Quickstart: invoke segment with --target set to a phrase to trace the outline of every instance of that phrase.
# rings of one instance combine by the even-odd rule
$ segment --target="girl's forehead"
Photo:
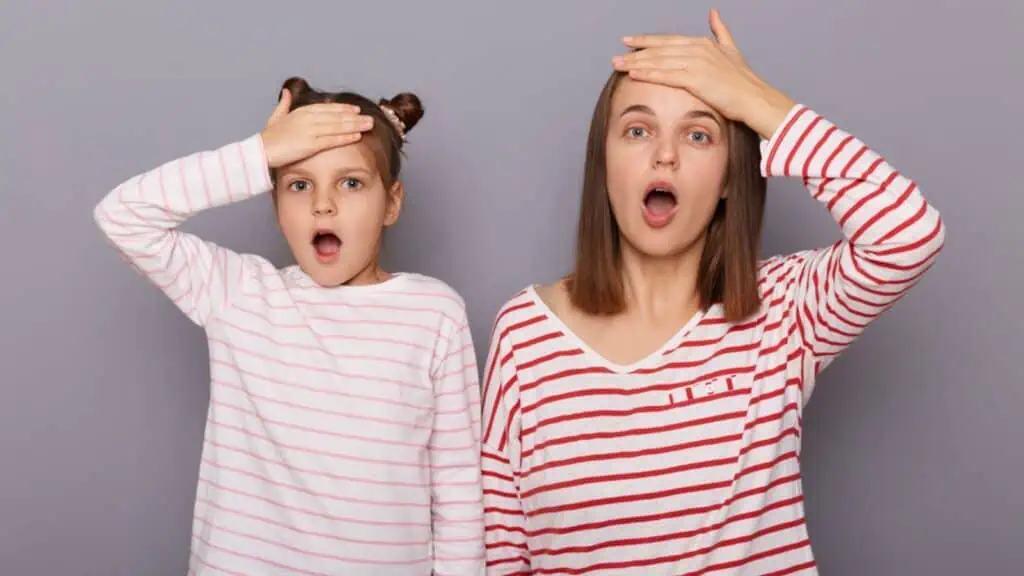
[[[373,171],[377,169],[375,157],[369,142],[361,141],[355,143],[323,150],[283,169],[280,173],[298,172],[314,174],[327,174],[355,170]]]

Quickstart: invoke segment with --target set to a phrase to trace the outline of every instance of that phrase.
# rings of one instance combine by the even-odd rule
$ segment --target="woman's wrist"
[[[743,118],[743,122],[760,135],[763,139],[768,140],[773,136],[794,106],[796,102],[780,91],[769,85],[761,83],[752,97]]]

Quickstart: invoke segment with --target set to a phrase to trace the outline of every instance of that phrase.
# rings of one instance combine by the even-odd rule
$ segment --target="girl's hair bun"
[[[414,93],[404,92],[396,95],[390,99],[381,99],[378,103],[382,106],[386,106],[395,112],[395,113],[404,125],[404,130],[407,134],[418,122],[423,117],[424,111],[421,101]]]
[[[287,89],[291,95],[293,102],[299,97],[307,93],[314,91],[305,79],[297,76],[293,76],[284,81],[281,90]]]

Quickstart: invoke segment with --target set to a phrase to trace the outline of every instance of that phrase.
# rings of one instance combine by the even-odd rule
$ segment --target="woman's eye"
[[[342,186],[346,188],[357,189],[362,186],[362,182],[355,178],[347,178],[342,181]]]
[[[711,142],[711,138],[709,134],[705,132],[701,131],[690,132],[690,138],[698,144],[708,144]]]
[[[646,130],[641,127],[632,127],[627,130],[628,136],[635,138],[640,138],[646,136]]]

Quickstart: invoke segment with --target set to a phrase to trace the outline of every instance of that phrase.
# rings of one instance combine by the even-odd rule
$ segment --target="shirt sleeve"
[[[439,360],[433,374],[435,401],[434,427],[430,444],[434,570],[434,575],[483,575],[483,520],[479,455],[480,443],[480,387],[475,352],[467,319],[463,315],[455,320],[442,346]]]
[[[795,105],[770,140],[762,143],[762,174],[766,177],[800,177],[813,198],[826,208],[841,229],[844,238],[827,248],[796,253],[783,258],[774,268],[777,283],[786,285],[787,309],[792,307],[798,341],[810,363],[809,372],[816,375],[847,347],[879,316],[909,291],[933,264],[945,241],[945,227],[936,209],[927,202],[914,181],[901,174],[861,141],[803,105]]]
[[[94,219],[107,240],[131,266],[157,286],[196,324],[204,325],[228,305],[240,286],[246,264],[243,256],[178,229],[187,219],[204,210],[249,198],[270,190],[272,186],[260,135],[256,135],[214,150],[200,152],[162,164],[154,169],[128,179],[106,195],[94,209]]]
[[[482,468],[485,532],[485,551],[488,576],[494,576],[530,572],[530,558],[526,534],[526,519],[520,499],[520,415],[519,384],[512,350],[508,343],[507,331],[500,319],[495,328],[484,371],[483,395],[481,464]]]

